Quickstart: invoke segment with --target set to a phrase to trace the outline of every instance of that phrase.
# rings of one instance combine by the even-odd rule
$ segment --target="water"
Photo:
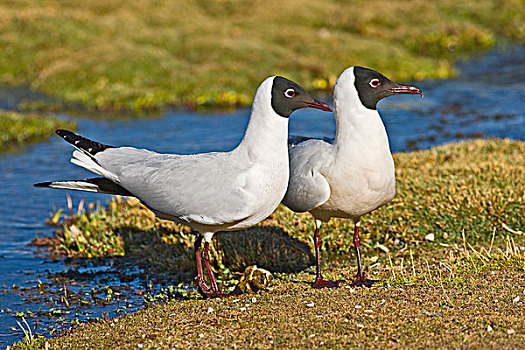
[[[113,316],[123,305],[130,311],[142,306],[142,297],[134,292],[144,289],[144,282],[137,279],[121,283],[110,259],[103,265],[78,265],[62,260],[55,262],[38,253],[27,243],[37,235],[51,235],[53,229],[44,224],[53,208],[66,207],[65,191],[32,188],[33,183],[56,179],[71,179],[91,176],[88,172],[68,162],[73,148],[55,136],[47,142],[27,147],[20,152],[0,156],[0,288],[0,309],[10,308],[15,311],[59,309],[72,311],[63,318],[69,321],[76,318],[101,317],[103,312]],[[497,52],[457,65],[462,74],[460,78],[443,81],[425,81],[415,84],[424,91],[425,97],[407,96],[390,97],[378,105],[390,137],[393,152],[424,148],[472,137],[506,137],[525,140],[525,59],[525,47],[515,47],[502,54]],[[187,153],[230,150],[238,144],[248,121],[249,109],[241,109],[231,113],[202,114],[182,111],[171,111],[156,119],[128,119],[96,120],[85,118],[76,118],[79,133],[106,143],[116,145],[130,145],[152,149],[162,152]],[[41,295],[35,287],[40,282],[49,283],[57,273],[68,272],[75,277],[75,285],[68,281],[68,293],[90,293],[94,287],[99,298],[106,298],[102,286],[110,284],[116,288],[125,287],[130,290],[106,305],[95,304],[67,308],[58,293]],[[300,110],[291,115],[290,130],[292,134],[318,137],[334,137],[335,123],[331,114],[315,110]],[[24,337],[12,313],[0,312],[0,346],[4,347]],[[73,201],[77,205],[80,200],[105,202],[109,196],[69,191]],[[0,90],[0,106],[12,106],[16,97]],[[39,316],[39,332],[55,322],[56,318],[48,320]],[[32,327],[36,324],[30,317],[26,319]],[[12,331],[11,327],[17,328],[18,332]],[[78,277],[77,272],[86,274]]]

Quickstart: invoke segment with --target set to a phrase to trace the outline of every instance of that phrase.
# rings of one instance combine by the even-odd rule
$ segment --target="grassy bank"
[[[10,111],[6,111],[0,110],[0,153],[16,149],[21,146],[45,140],[49,137],[56,128],[74,128],[76,124],[64,121],[45,115],[29,114],[23,114]]]
[[[147,0],[135,2],[87,0],[80,3],[72,1],[51,1],[39,2],[19,0],[0,3],[0,82],[11,84],[26,84],[59,100],[70,106],[79,104],[89,109],[123,109],[139,111],[170,105],[226,105],[249,104],[257,86],[267,75],[280,74],[296,80],[309,89],[330,89],[343,69],[354,64],[369,66],[400,80],[449,77],[455,74],[452,61],[492,47],[501,37],[523,42],[525,38],[524,7],[522,1],[509,0],[480,2],[475,0],[434,2],[422,0],[404,2],[355,0],[351,2],[306,0],[250,2],[236,0],[216,1],[159,1]],[[23,104],[29,108],[36,105],[27,101]]]
[[[313,220],[307,215],[295,214],[281,207],[256,228],[240,233],[219,234],[214,243],[213,258],[214,265],[238,270],[255,263],[274,271],[275,283],[270,291],[224,300],[202,300],[193,298],[160,304],[124,317],[81,325],[62,338],[32,342],[33,348],[120,348],[128,346],[147,348],[233,348],[312,347],[329,348],[368,347],[391,348],[435,347],[440,348],[518,348],[525,340],[524,316],[525,244],[523,213],[525,201],[525,142],[505,140],[477,140],[442,146],[419,152],[396,154],[398,194],[392,202],[362,219],[363,253],[369,276],[382,282],[370,289],[352,289],[347,287],[331,290],[312,290],[309,285],[313,280],[313,268],[304,269],[311,261]],[[114,200],[107,209],[90,208],[90,213],[68,217],[51,242],[53,253],[73,256],[101,256],[126,254],[151,275],[173,282],[190,279],[195,274],[191,246],[192,240],[181,226],[157,220],[135,201]],[[349,223],[333,219],[323,230],[323,252],[327,276],[351,282],[355,271]],[[224,289],[231,284],[229,274],[221,276]],[[30,347],[24,343],[19,343],[19,348]],[[58,222],[58,214],[51,222]]]
[[[430,274],[419,268],[414,271],[427,279],[418,283],[380,286],[369,289],[312,290],[309,286],[313,276],[302,274],[279,280],[272,291],[257,295],[246,295],[236,299],[220,300],[192,300],[159,305],[122,318],[111,319],[81,326],[65,337],[40,342],[33,348],[58,349],[110,349],[121,348],[164,349],[182,348],[263,349],[280,348],[293,349],[316,348],[326,349],[365,348],[431,348],[520,349],[525,340],[523,290],[518,281],[523,281],[523,270],[510,269],[500,263],[497,268],[481,272],[472,267],[459,271],[454,264],[450,273],[446,268],[450,260],[429,263]],[[349,280],[354,276],[337,270],[337,276]],[[379,277],[386,279],[391,275],[382,268]],[[454,280],[458,274],[466,275],[459,281]],[[423,266],[425,261],[415,261]]]

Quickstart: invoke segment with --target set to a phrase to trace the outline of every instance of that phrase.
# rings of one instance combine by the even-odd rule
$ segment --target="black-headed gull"
[[[292,210],[298,212],[309,212],[314,216],[316,227],[314,237],[316,256],[316,277],[313,288],[338,287],[340,281],[332,281],[324,279],[321,273],[319,253],[321,242],[319,230],[323,222],[328,222],[332,217],[352,219],[355,224],[354,241],[358,270],[356,279],[352,284],[370,286],[374,281],[366,279],[361,268],[359,228],[361,216],[391,201],[395,194],[395,181],[394,164],[390,150],[387,133],[375,105],[382,99],[395,94],[423,94],[417,87],[397,84],[376,71],[356,66],[347,69],[340,75],[334,89],[334,108],[337,128],[334,143],[311,139],[290,147],[290,175],[288,189],[282,202]]]
[[[235,149],[229,152],[215,152],[190,155],[162,154],[147,150],[130,147],[114,147],[95,142],[67,130],[56,130],[57,134],[78,149],[73,152],[72,162],[103,177],[82,180],[58,181],[35,184],[36,187],[58,188],[135,196],[159,217],[188,225],[199,233],[195,245],[199,291],[206,297],[222,297],[228,294],[219,291],[209,261],[208,248],[214,232],[238,230],[252,226],[269,216],[281,201],[286,191],[289,175],[288,140],[288,116],[297,109],[308,107],[331,111],[329,106],[312,98],[300,85],[282,77],[274,76],[266,79],[259,87],[254,98],[249,122],[243,140]],[[201,255],[210,281],[210,286],[205,284]],[[202,254],[201,245],[203,237],[205,242]]]

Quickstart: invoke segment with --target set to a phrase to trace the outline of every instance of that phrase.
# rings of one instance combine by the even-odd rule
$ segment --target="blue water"
[[[425,81],[413,83],[424,91],[425,98],[415,96],[396,96],[381,101],[378,107],[387,128],[393,152],[425,148],[454,141],[477,137],[505,137],[525,140],[525,47],[514,47],[504,53],[494,52],[459,65],[460,78],[441,81]],[[106,265],[78,266],[63,260],[53,262],[27,243],[37,235],[51,235],[53,230],[44,223],[54,208],[66,207],[65,191],[32,188],[33,183],[56,179],[75,179],[92,175],[68,162],[73,148],[57,137],[52,137],[49,141],[27,147],[20,152],[0,156],[0,308],[20,311],[56,308],[73,312],[66,317],[69,321],[79,309],[67,308],[57,295],[41,299],[18,288],[36,287],[39,280],[46,283],[57,273],[67,271],[94,272],[93,278],[66,286],[73,291],[87,292],[109,282],[118,285],[122,283],[111,274],[112,268],[110,259]],[[188,153],[231,150],[241,139],[248,120],[249,109],[240,109],[234,112],[206,114],[184,111],[169,111],[160,117],[152,119],[131,118],[98,120],[87,118],[63,116],[78,122],[78,133],[111,145],[131,145],[168,153]],[[331,114],[315,110],[300,110],[293,114],[290,121],[290,132],[297,135],[317,137],[334,137],[335,123]],[[126,304],[133,310],[142,306],[141,296],[128,296],[127,301],[117,300],[104,307],[85,305],[81,318],[101,316],[103,312],[114,315],[117,308]],[[23,337],[12,313],[0,312],[0,346],[4,347]],[[80,200],[105,202],[109,196],[69,191],[76,209]],[[13,107],[16,97],[0,89],[0,107]],[[136,280],[128,283],[132,291],[142,288],[143,281]],[[39,333],[55,321],[41,318]],[[28,322],[33,328],[35,321],[29,317]],[[27,302],[36,300],[35,305]]]

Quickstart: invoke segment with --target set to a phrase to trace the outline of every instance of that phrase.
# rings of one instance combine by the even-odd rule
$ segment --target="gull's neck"
[[[344,153],[351,150],[361,152],[365,155],[390,153],[388,138],[385,127],[377,110],[368,109],[362,104],[354,87],[353,70],[350,74],[342,75],[335,88],[334,93],[334,107],[336,123],[336,134],[334,145],[338,153]]]
[[[277,114],[271,106],[271,89],[273,82],[273,78],[268,78],[261,85],[257,91],[253,103],[249,122],[243,139],[235,151],[241,152],[244,151],[252,160],[257,159],[268,159],[273,161],[278,160],[280,156],[287,161],[288,118],[285,118]]]

